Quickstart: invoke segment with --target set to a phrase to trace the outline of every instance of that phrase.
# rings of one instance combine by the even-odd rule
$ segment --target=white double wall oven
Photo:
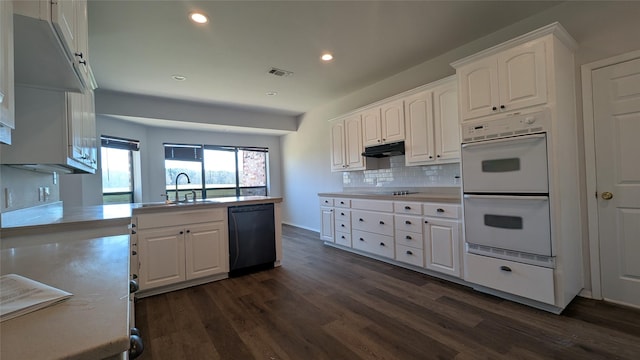
[[[489,120],[467,124],[462,126],[462,165],[465,238],[468,252],[546,267],[554,267],[554,252],[552,244],[549,192],[549,132],[551,116],[548,108],[538,108],[525,113],[513,113]]]

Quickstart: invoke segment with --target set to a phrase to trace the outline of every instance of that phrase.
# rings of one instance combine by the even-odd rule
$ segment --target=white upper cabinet
[[[15,40],[17,45],[15,49],[16,65],[16,82],[21,84],[46,88],[78,92],[96,87],[88,61],[88,37],[87,0],[35,0],[31,1],[14,1]]]
[[[0,1],[0,128],[7,127],[10,129],[15,129],[14,106],[14,66],[13,43],[13,13],[11,1]],[[0,129],[0,133],[4,130]]]
[[[365,169],[366,164],[365,160],[361,155],[363,150],[362,139],[362,126],[360,114],[356,114],[333,122],[331,126],[331,167],[332,171],[338,171],[361,170]]]
[[[409,96],[404,99],[406,131],[405,147],[406,151],[405,160],[407,166],[459,161],[460,145],[458,114],[458,101],[455,77],[451,77],[429,89]]]
[[[366,110],[362,113],[363,135],[363,140],[364,146],[370,146],[393,142],[401,141],[405,139],[405,132],[404,109],[402,100],[396,100],[368,110]]]
[[[505,111],[510,111],[536,105],[547,103],[546,39],[539,39],[519,45],[507,50],[464,64],[457,68],[460,102],[460,117],[462,121],[473,119]]]

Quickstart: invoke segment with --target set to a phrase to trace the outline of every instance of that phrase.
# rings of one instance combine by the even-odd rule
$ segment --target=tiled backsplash
[[[384,169],[359,171],[343,172],[343,188],[378,188],[382,187],[389,188],[406,188],[454,186],[459,187],[461,183],[460,174],[460,163],[436,165],[420,166],[405,166],[405,156],[394,156],[390,158],[390,168]]]

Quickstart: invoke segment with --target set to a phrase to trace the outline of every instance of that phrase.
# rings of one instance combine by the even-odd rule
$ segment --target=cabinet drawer
[[[350,222],[344,221],[343,221],[336,219],[335,222],[335,230],[338,231],[346,233],[351,233],[351,227]]]
[[[344,208],[349,208],[351,205],[351,200],[349,199],[339,198],[335,198],[334,201],[334,205],[335,207]]]
[[[420,217],[399,215],[395,215],[394,224],[395,222],[395,229],[399,231],[405,231],[417,233],[422,234],[422,218]]]
[[[334,204],[334,199],[329,197],[319,197],[320,205],[323,206],[333,206]]]
[[[373,233],[389,236],[393,236],[394,234],[393,215],[391,214],[363,211],[354,211],[352,213],[352,228]]]
[[[448,218],[459,219],[461,214],[460,205],[448,204],[430,203],[423,205],[423,211],[425,216],[435,217]]]
[[[477,284],[487,287],[545,303],[555,305],[554,294],[554,278],[553,269],[541,267],[467,253],[465,255],[465,280]]]
[[[356,199],[351,199],[351,209],[358,209],[374,211],[389,212],[389,213],[393,212],[393,201],[370,200]]]
[[[351,247],[351,242],[352,242],[351,238],[351,234],[339,231],[336,231],[335,236],[335,243],[342,246]]]
[[[148,214],[137,215],[137,225],[138,229],[157,228],[171,226],[178,226],[188,224],[222,221],[226,219],[226,212],[227,208],[214,208],[216,209],[176,211]]]
[[[417,215],[422,215],[422,205],[421,203],[413,202],[394,202],[394,212],[397,213]]]
[[[340,209],[336,209],[335,212],[335,220],[338,221],[342,221],[349,222],[350,225],[351,219],[351,212],[350,210]]]
[[[419,249],[423,249],[423,239],[422,234],[400,230],[396,230],[396,234],[395,238],[396,244],[407,246]]]
[[[424,265],[424,257],[422,249],[418,249],[411,247],[405,246],[400,244],[396,244],[396,260],[402,262],[421,267],[425,266]]]
[[[357,230],[352,231],[352,248],[390,258],[394,259],[394,241],[392,236],[388,236]]]

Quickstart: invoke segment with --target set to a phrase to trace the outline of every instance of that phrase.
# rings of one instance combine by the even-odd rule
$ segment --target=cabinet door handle
[[[359,222],[363,222],[364,220],[361,218],[359,218]]]
[[[341,216],[345,216],[346,215],[342,212],[341,211]]]
[[[412,237],[408,235],[405,237],[405,239],[410,240],[412,240]]]
[[[512,271],[510,267],[506,266],[500,266],[500,269],[501,271],[510,272]]]
[[[81,59],[83,59],[83,53],[81,52],[78,53],[79,52],[77,52],[73,54]]]
[[[412,208],[409,206],[405,206],[404,208],[405,210],[409,210]]]
[[[131,234],[135,235],[136,234],[138,233],[134,230],[131,230]]]
[[[131,253],[133,256],[137,255],[137,252],[136,251],[132,251]]]
[[[408,255],[413,255],[413,253],[409,250],[407,250],[406,253]]]
[[[380,246],[384,246],[382,247],[386,246],[384,242],[380,242]]]
[[[179,233],[180,235],[184,234],[184,231],[180,231]]]
[[[406,219],[405,224],[410,225],[411,225],[411,221],[407,220]]]
[[[364,239],[363,238],[359,238],[360,241],[364,241]]]
[[[439,213],[443,213],[446,211],[444,209],[440,208],[439,207],[436,211]]]
[[[505,105],[500,105],[501,110],[502,109],[505,109]]]
[[[340,226],[344,228],[346,226],[344,224],[340,224],[342,225]]]
[[[495,107],[494,105],[492,108],[493,111],[496,111],[497,109],[496,105]]]
[[[430,223],[428,221],[424,221],[425,225],[426,224]]]
[[[342,201],[339,202],[341,203],[339,204],[344,205],[344,202]]]
[[[380,225],[384,225],[385,224],[384,221],[379,221],[379,222]]]
[[[190,230],[188,230],[185,232],[190,233]]]
[[[81,64],[82,64],[86,66],[87,65],[86,60],[81,60],[77,62]]]
[[[345,239],[345,236],[343,235],[340,237],[343,239]]]
[[[435,156],[438,158],[440,158],[442,156],[438,154],[438,155]]]

